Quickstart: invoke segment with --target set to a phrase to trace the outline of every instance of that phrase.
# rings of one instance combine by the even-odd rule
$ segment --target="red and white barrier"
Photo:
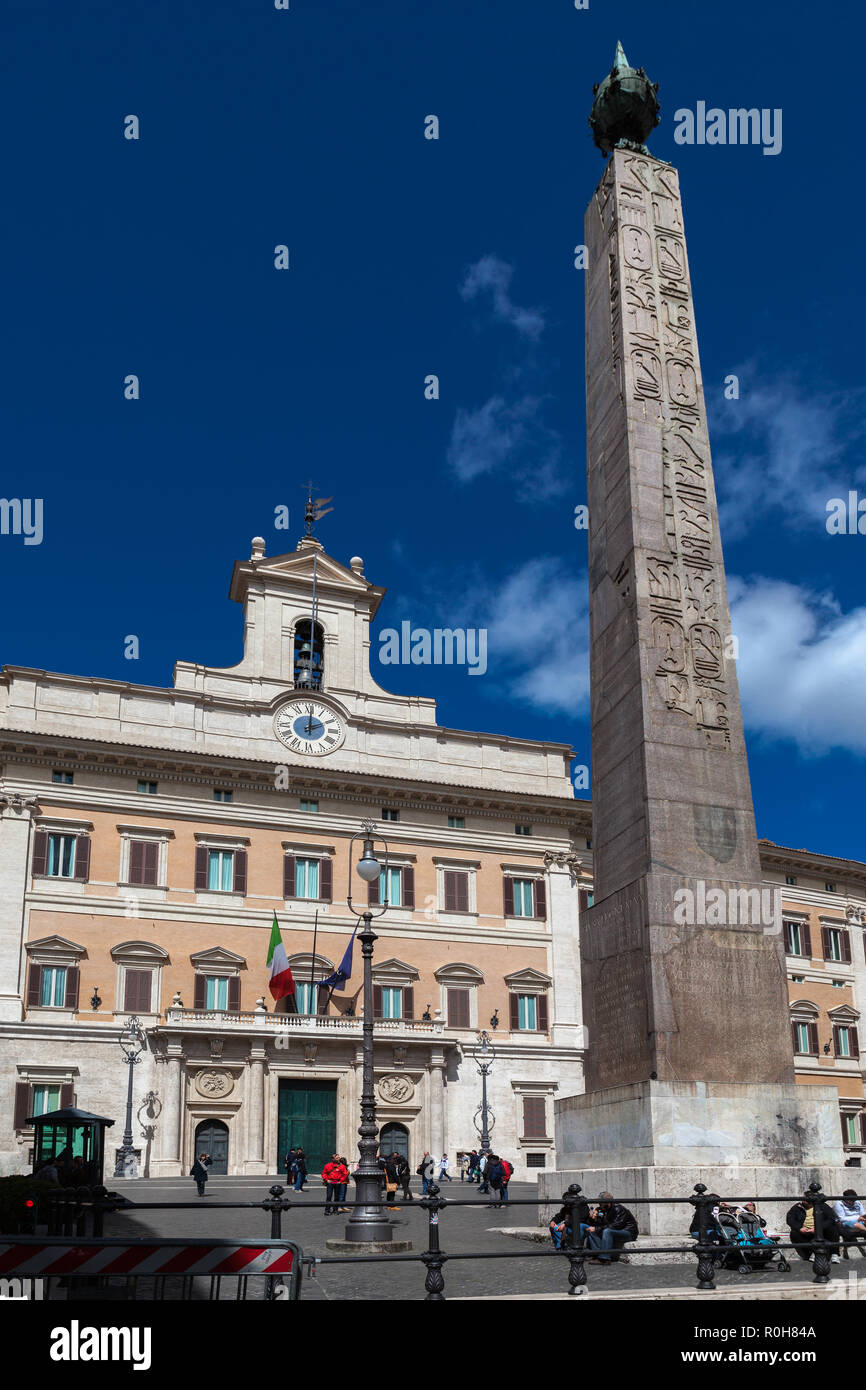
[[[123,1245],[83,1244],[9,1244],[0,1244],[0,1275],[29,1276],[74,1275],[223,1275],[271,1274],[290,1273],[293,1265],[293,1251],[265,1246],[220,1244],[211,1246],[205,1244],[189,1245],[149,1243]]]

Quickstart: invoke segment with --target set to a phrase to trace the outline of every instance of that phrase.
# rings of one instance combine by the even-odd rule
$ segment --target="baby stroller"
[[[756,1214],[747,1210],[736,1211],[723,1205],[719,1209],[717,1220],[723,1247],[722,1267],[746,1273],[764,1269],[775,1264],[779,1272],[788,1272],[791,1266],[778,1246],[778,1237],[770,1237],[765,1234]]]

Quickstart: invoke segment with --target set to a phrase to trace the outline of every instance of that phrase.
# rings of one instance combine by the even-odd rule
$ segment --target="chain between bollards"
[[[446,1204],[446,1199],[440,1195],[440,1187],[434,1182],[430,1182],[427,1193],[420,1200],[420,1204],[428,1213],[428,1249],[419,1255],[426,1268],[425,1288],[427,1292],[425,1301],[445,1301],[442,1267],[447,1257],[441,1253],[439,1239],[439,1212]]]

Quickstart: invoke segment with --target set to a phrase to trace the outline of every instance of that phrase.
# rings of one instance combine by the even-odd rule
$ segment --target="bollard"
[[[587,1282],[584,1251],[580,1232],[579,1209],[582,1201],[581,1194],[582,1190],[579,1184],[571,1184],[561,1198],[568,1211],[568,1221],[571,1231],[570,1239],[566,1230],[566,1237],[560,1246],[569,1261],[568,1292],[571,1296],[583,1292]]]
[[[425,1301],[445,1301],[442,1267],[446,1257],[441,1253],[439,1239],[439,1211],[446,1205],[446,1199],[440,1196],[440,1187],[434,1182],[429,1182],[427,1194],[421,1198],[421,1204],[428,1212],[428,1249],[420,1257],[426,1268],[425,1287],[427,1291]]]
[[[713,1245],[709,1238],[709,1211],[711,1199],[706,1195],[707,1190],[705,1184],[699,1183],[694,1186],[695,1196],[689,1198],[690,1203],[696,1208],[698,1223],[698,1239],[696,1251],[698,1257],[697,1274],[698,1279],[697,1288],[701,1290],[715,1290],[714,1274]]]
[[[813,1264],[814,1277],[813,1282],[824,1284],[829,1283],[830,1271],[829,1243],[825,1237],[830,1224],[825,1209],[826,1198],[819,1183],[811,1182],[808,1190],[812,1197],[814,1214],[815,1232]]]
[[[270,1235],[271,1239],[278,1240],[282,1238],[282,1210],[288,1210],[291,1204],[288,1199],[283,1199],[284,1188],[279,1184],[274,1184],[269,1189],[271,1200],[262,1202],[262,1208],[271,1212],[271,1228]],[[265,1282],[265,1301],[274,1301],[277,1280],[275,1276],[268,1275]]]

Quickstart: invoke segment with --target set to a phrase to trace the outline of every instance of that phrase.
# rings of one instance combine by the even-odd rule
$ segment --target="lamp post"
[[[487,1078],[491,1070],[496,1054],[488,1032],[482,1030],[479,1034],[479,1042],[470,1050],[482,1079],[481,1124],[480,1136],[482,1152],[489,1155],[491,1147],[489,1130],[494,1122],[489,1111],[487,1095]]]
[[[137,1016],[131,1016],[127,1020],[121,1033],[119,1041],[128,1069],[128,1080],[125,1128],[114,1171],[114,1177],[127,1177],[127,1168],[131,1167],[134,1157],[132,1127],[132,1110],[133,1070],[147,1044]]]
[[[356,1207],[345,1227],[345,1241],[350,1242],[391,1242],[393,1225],[384,1214],[381,1199],[381,1175],[376,1159],[378,1139],[374,1085],[372,957],[376,937],[371,924],[373,917],[381,916],[388,908],[388,843],[379,839],[385,850],[384,865],[380,865],[374,850],[375,832],[372,822],[366,821],[349,842],[349,882],[346,902],[352,914],[364,921],[358,937],[362,947],[363,969],[362,1076],[361,1121],[359,1128],[359,1168],[354,1176]],[[351,895],[354,845],[358,839],[363,839],[363,855],[354,868],[363,882],[369,884],[379,879],[381,868],[385,868],[385,893],[380,895],[378,910],[356,910]]]

